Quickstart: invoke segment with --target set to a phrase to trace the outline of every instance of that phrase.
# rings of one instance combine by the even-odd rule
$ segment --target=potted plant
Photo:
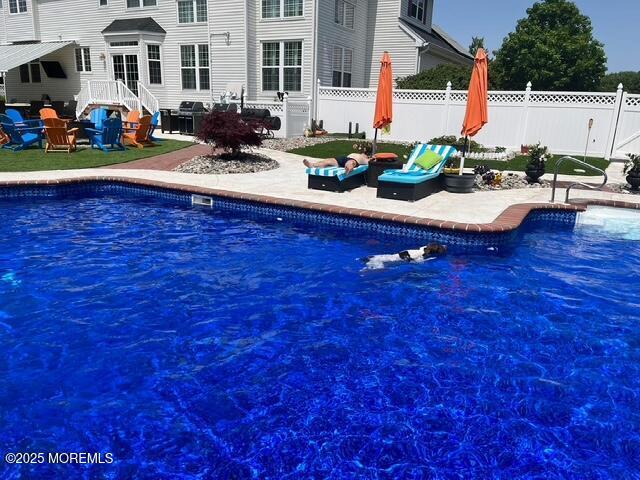
[[[625,164],[623,172],[627,175],[626,178],[627,183],[630,185],[632,190],[637,191],[640,186],[640,155],[636,154],[628,154],[629,160]]]
[[[543,146],[539,143],[538,144],[530,146],[529,151],[529,160],[525,169],[526,174],[530,182],[538,182],[540,177],[545,174],[546,161],[551,158],[551,154],[549,154],[547,147]]]

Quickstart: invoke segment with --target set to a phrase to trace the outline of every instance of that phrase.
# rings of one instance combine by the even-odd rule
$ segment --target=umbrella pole
[[[468,136],[465,136],[464,144],[463,145],[461,159],[460,164],[459,175],[463,175],[464,166],[466,153],[467,152]]]
[[[374,139],[372,143],[372,152],[371,156],[374,157],[377,152],[377,142],[378,130],[376,127],[374,135]]]

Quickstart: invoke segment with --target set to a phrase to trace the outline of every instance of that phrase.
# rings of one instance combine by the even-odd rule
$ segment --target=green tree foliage
[[[573,2],[566,0],[544,0],[536,3],[527,10],[527,17],[519,21],[515,30],[506,37],[501,47],[495,54],[495,59],[492,65],[492,77],[500,88],[522,90],[530,80],[536,90],[559,90],[588,91],[597,89],[606,71],[606,57],[602,43],[594,39],[592,25],[589,17],[583,15]]]
[[[477,53],[478,49],[482,48],[486,50],[485,45],[485,41],[484,37],[474,37],[476,36],[472,37],[472,41],[469,47],[469,51],[471,55],[475,57],[476,53]]]
[[[452,89],[458,89],[463,90],[468,88],[472,70],[472,66],[464,66],[441,64],[431,69],[423,71],[415,75],[397,79],[398,88],[403,89],[432,90],[442,90],[446,88],[447,82],[452,81]]]
[[[605,92],[612,92],[616,91],[619,84],[622,83],[625,91],[631,93],[640,94],[640,72],[626,71],[625,72],[609,73],[601,81],[599,90]]]

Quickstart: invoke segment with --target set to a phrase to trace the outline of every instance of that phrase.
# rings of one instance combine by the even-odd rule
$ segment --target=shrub
[[[196,136],[197,140],[207,143],[213,147],[222,149],[232,157],[237,157],[242,149],[262,146],[262,138],[257,131],[261,126],[259,122],[255,121],[247,121],[242,119],[239,114],[231,112],[218,112],[214,111],[206,115]]]
[[[353,150],[358,153],[365,154],[368,156],[371,156],[373,150],[373,146],[372,142],[368,141],[364,140],[366,141],[360,141],[353,144]]]
[[[463,137],[458,138],[452,135],[448,136],[435,137],[428,142],[433,145],[449,145],[454,146],[457,150],[461,152],[464,145],[465,138]],[[475,141],[470,139],[469,142],[469,152],[485,152],[488,150],[483,145]]]

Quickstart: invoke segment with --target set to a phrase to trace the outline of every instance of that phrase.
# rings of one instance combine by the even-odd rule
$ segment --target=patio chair
[[[44,120],[47,144],[45,149],[45,153],[54,152],[63,152],[70,153],[76,150],[77,144],[77,134],[79,130],[78,128],[68,129],[66,121],[58,118],[48,118]]]
[[[46,128],[46,120],[49,119],[59,119],[58,113],[54,109],[50,108],[44,108],[40,110],[40,117]],[[66,123],[69,120],[61,120]]]
[[[378,177],[377,197],[410,201],[416,201],[443,189],[443,171],[448,160],[457,150],[451,146],[447,146],[424,144],[419,144],[413,150],[405,167],[399,170],[388,170]],[[437,162],[425,169],[415,163],[428,151],[435,152],[440,158]]]
[[[108,118],[102,122],[102,129],[86,128],[85,131],[89,137],[91,148],[97,148],[102,150],[106,153],[113,151],[119,151],[126,150],[122,142],[122,121],[118,118]]]
[[[24,119],[20,111],[13,109],[6,109],[5,115],[11,119],[14,122],[16,126],[21,127],[42,127],[42,121],[37,119],[29,120]]]
[[[23,124],[19,126],[7,115],[0,114],[0,127],[10,139],[10,141],[1,147],[4,148],[17,151],[23,150],[37,143],[40,149],[42,147],[42,127],[40,126],[30,127]]]
[[[27,116],[32,119],[36,119],[40,118],[40,111],[45,105],[45,101],[41,100],[33,100],[30,102],[30,106],[28,111]]]
[[[127,115],[126,120],[123,120],[123,130],[132,130],[136,128],[139,121],[141,115],[140,111],[136,110],[131,110]]]
[[[368,166],[366,165],[360,165],[347,175],[344,168],[336,167],[314,168],[307,168],[306,172],[308,176],[308,188],[312,189],[336,192],[341,193],[348,191],[363,185],[366,183],[365,176]]]
[[[59,117],[64,115],[65,111],[65,102],[63,101],[52,101],[51,104],[51,108],[56,111]]]
[[[101,107],[92,110],[89,117],[90,121],[94,125],[94,129],[98,130],[102,130],[103,123],[108,117],[108,113],[107,108]]]
[[[76,113],[77,101],[75,100],[70,100],[64,108],[62,112],[59,112],[60,116],[63,117],[76,119]]]
[[[144,146],[156,146],[150,139],[149,136],[151,128],[151,116],[140,116],[140,118],[135,129],[126,129],[123,138],[124,144],[130,144],[138,148],[144,148]]]
[[[149,133],[149,139],[153,142],[159,142],[162,140],[161,139],[154,136],[154,134],[159,124],[160,118],[160,112],[158,111],[153,114],[151,120],[151,125]]]

